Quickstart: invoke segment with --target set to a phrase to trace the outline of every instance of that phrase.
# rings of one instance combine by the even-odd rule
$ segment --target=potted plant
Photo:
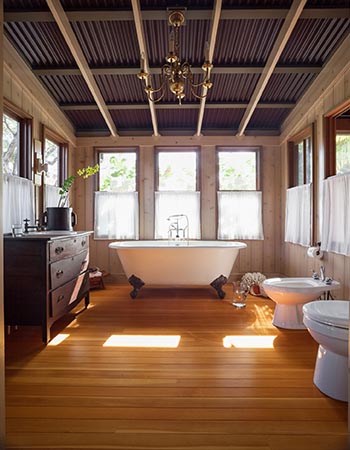
[[[77,216],[69,205],[69,196],[70,190],[73,185],[76,178],[76,175],[72,175],[64,181],[62,186],[59,191],[59,199],[57,207],[47,207],[46,211],[43,215],[42,222],[47,230],[63,230],[72,231],[77,222]],[[77,170],[77,175],[80,176],[85,179],[95,174],[99,171],[99,165],[97,164],[94,166],[90,166]]]

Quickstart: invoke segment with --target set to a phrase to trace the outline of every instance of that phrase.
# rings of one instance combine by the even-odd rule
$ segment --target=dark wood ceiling
[[[140,45],[135,18],[135,2],[131,0],[62,0],[61,4],[102,99],[118,134],[147,135],[155,133],[155,123],[159,134],[194,134],[198,128],[200,101],[188,95],[180,107],[171,93],[167,93],[159,104],[150,107],[141,82],[136,75],[139,70]],[[291,0],[222,0],[213,54],[212,88],[209,92],[205,103],[200,130],[203,134],[235,134],[239,127],[283,29],[285,18],[293,4]],[[46,1],[42,0],[4,0],[4,30],[6,36],[72,123],[78,136],[88,133],[109,133],[111,128],[77,63]],[[245,134],[278,134],[282,123],[350,32],[349,0],[309,0],[296,23],[244,129]],[[180,29],[181,56],[190,62],[198,79],[203,59],[204,43],[212,38],[213,11],[217,10],[217,3],[212,0],[173,1],[141,0],[138,7],[142,18],[145,47],[154,84],[159,85],[159,69],[168,50],[169,28],[167,24],[167,7],[186,8],[186,25]]]

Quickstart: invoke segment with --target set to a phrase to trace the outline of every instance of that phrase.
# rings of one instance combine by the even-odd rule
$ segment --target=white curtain
[[[34,206],[34,186],[32,181],[25,178],[7,174],[3,174],[3,233],[11,233],[13,225],[20,226],[24,226],[23,221],[28,218],[33,226],[35,221]]]
[[[155,194],[155,239],[167,239],[170,222],[166,219],[170,216],[177,214],[183,214],[188,217],[189,225],[189,239],[201,239],[200,222],[200,192],[190,191],[157,191]]]
[[[309,246],[311,243],[312,207],[311,184],[304,184],[306,185],[297,186],[286,190],[285,230],[285,242],[289,242],[305,246]]]
[[[325,251],[329,251],[345,255],[350,255],[350,174],[333,176],[323,181],[323,215],[321,235],[321,248]]]
[[[44,203],[45,201],[44,210],[48,207],[58,207],[58,203],[60,198],[59,191],[61,188],[56,186],[50,185],[45,185],[44,188]]]
[[[242,239],[263,240],[262,211],[262,193],[259,191],[218,191],[218,239],[230,240],[231,239]]]
[[[138,239],[139,235],[138,229],[139,221],[138,192],[95,192],[95,223],[94,228],[95,238],[110,239]]]

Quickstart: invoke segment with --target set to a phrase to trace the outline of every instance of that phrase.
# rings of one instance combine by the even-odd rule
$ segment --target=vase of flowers
[[[66,179],[59,191],[59,199],[57,207],[47,207],[42,217],[42,224],[48,230],[61,230],[72,231],[74,226],[77,224],[77,216],[76,214],[69,205],[69,196],[70,190],[73,185],[76,178],[76,175],[72,175]],[[85,179],[95,174],[99,171],[99,166],[97,163],[94,167],[89,166],[77,171],[77,175],[80,176]]]

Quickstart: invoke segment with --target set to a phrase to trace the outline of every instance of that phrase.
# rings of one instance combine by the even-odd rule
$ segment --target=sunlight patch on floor
[[[48,346],[56,346],[60,344],[70,336],[69,334],[59,334],[48,343]]]
[[[240,335],[238,336],[226,336],[223,340],[223,346],[226,348],[234,347],[239,348],[274,348],[273,344],[274,340],[277,336],[276,335],[272,336],[245,336]]]
[[[162,348],[177,348],[179,344],[181,336],[177,335],[111,335],[105,342],[103,345],[105,347],[139,347]]]

